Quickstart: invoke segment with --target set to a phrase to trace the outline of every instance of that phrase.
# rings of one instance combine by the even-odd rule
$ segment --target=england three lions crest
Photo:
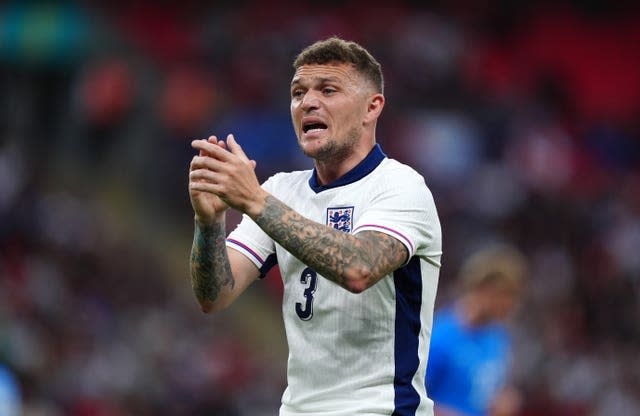
[[[354,206],[350,207],[328,208],[327,211],[327,225],[337,230],[349,233],[352,231],[353,222],[353,218]]]

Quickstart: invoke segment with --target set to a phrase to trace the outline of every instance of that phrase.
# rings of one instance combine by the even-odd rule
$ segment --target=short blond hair
[[[490,286],[503,288],[509,290],[518,291],[523,287],[526,276],[527,268],[527,261],[524,255],[514,247],[506,245],[492,245],[479,250],[466,259],[459,272],[458,280],[459,286],[462,291],[469,291]]]

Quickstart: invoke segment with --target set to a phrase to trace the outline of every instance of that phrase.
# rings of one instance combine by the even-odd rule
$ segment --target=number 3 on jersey
[[[313,316],[313,305],[314,295],[317,285],[317,273],[311,268],[307,267],[302,273],[300,279],[300,283],[307,286],[306,287],[303,293],[305,300],[304,306],[301,302],[296,302],[295,306],[296,312],[300,319],[306,321],[310,320]]]

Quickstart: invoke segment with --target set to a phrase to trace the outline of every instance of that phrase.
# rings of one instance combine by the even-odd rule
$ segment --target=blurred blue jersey
[[[510,341],[505,325],[496,323],[476,328],[465,327],[452,308],[445,308],[435,314],[426,378],[427,394],[438,405],[465,415],[485,415],[495,395],[505,382],[510,358]]]
[[[21,413],[21,402],[19,390],[17,382],[14,376],[5,367],[0,364],[0,416],[19,416]]]

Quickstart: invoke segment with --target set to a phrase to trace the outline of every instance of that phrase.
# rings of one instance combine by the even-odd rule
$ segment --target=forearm
[[[211,311],[224,289],[233,289],[235,283],[231,270],[225,244],[226,234],[224,221],[219,222],[212,225],[195,222],[194,238],[190,258],[190,269],[192,289],[204,312]]]
[[[377,233],[374,239],[371,235],[359,238],[354,235],[335,230],[304,217],[271,195],[267,195],[262,210],[252,218],[266,233],[297,258],[327,278],[353,292],[360,292],[373,284],[403,263],[406,257],[406,248],[394,238]]]

